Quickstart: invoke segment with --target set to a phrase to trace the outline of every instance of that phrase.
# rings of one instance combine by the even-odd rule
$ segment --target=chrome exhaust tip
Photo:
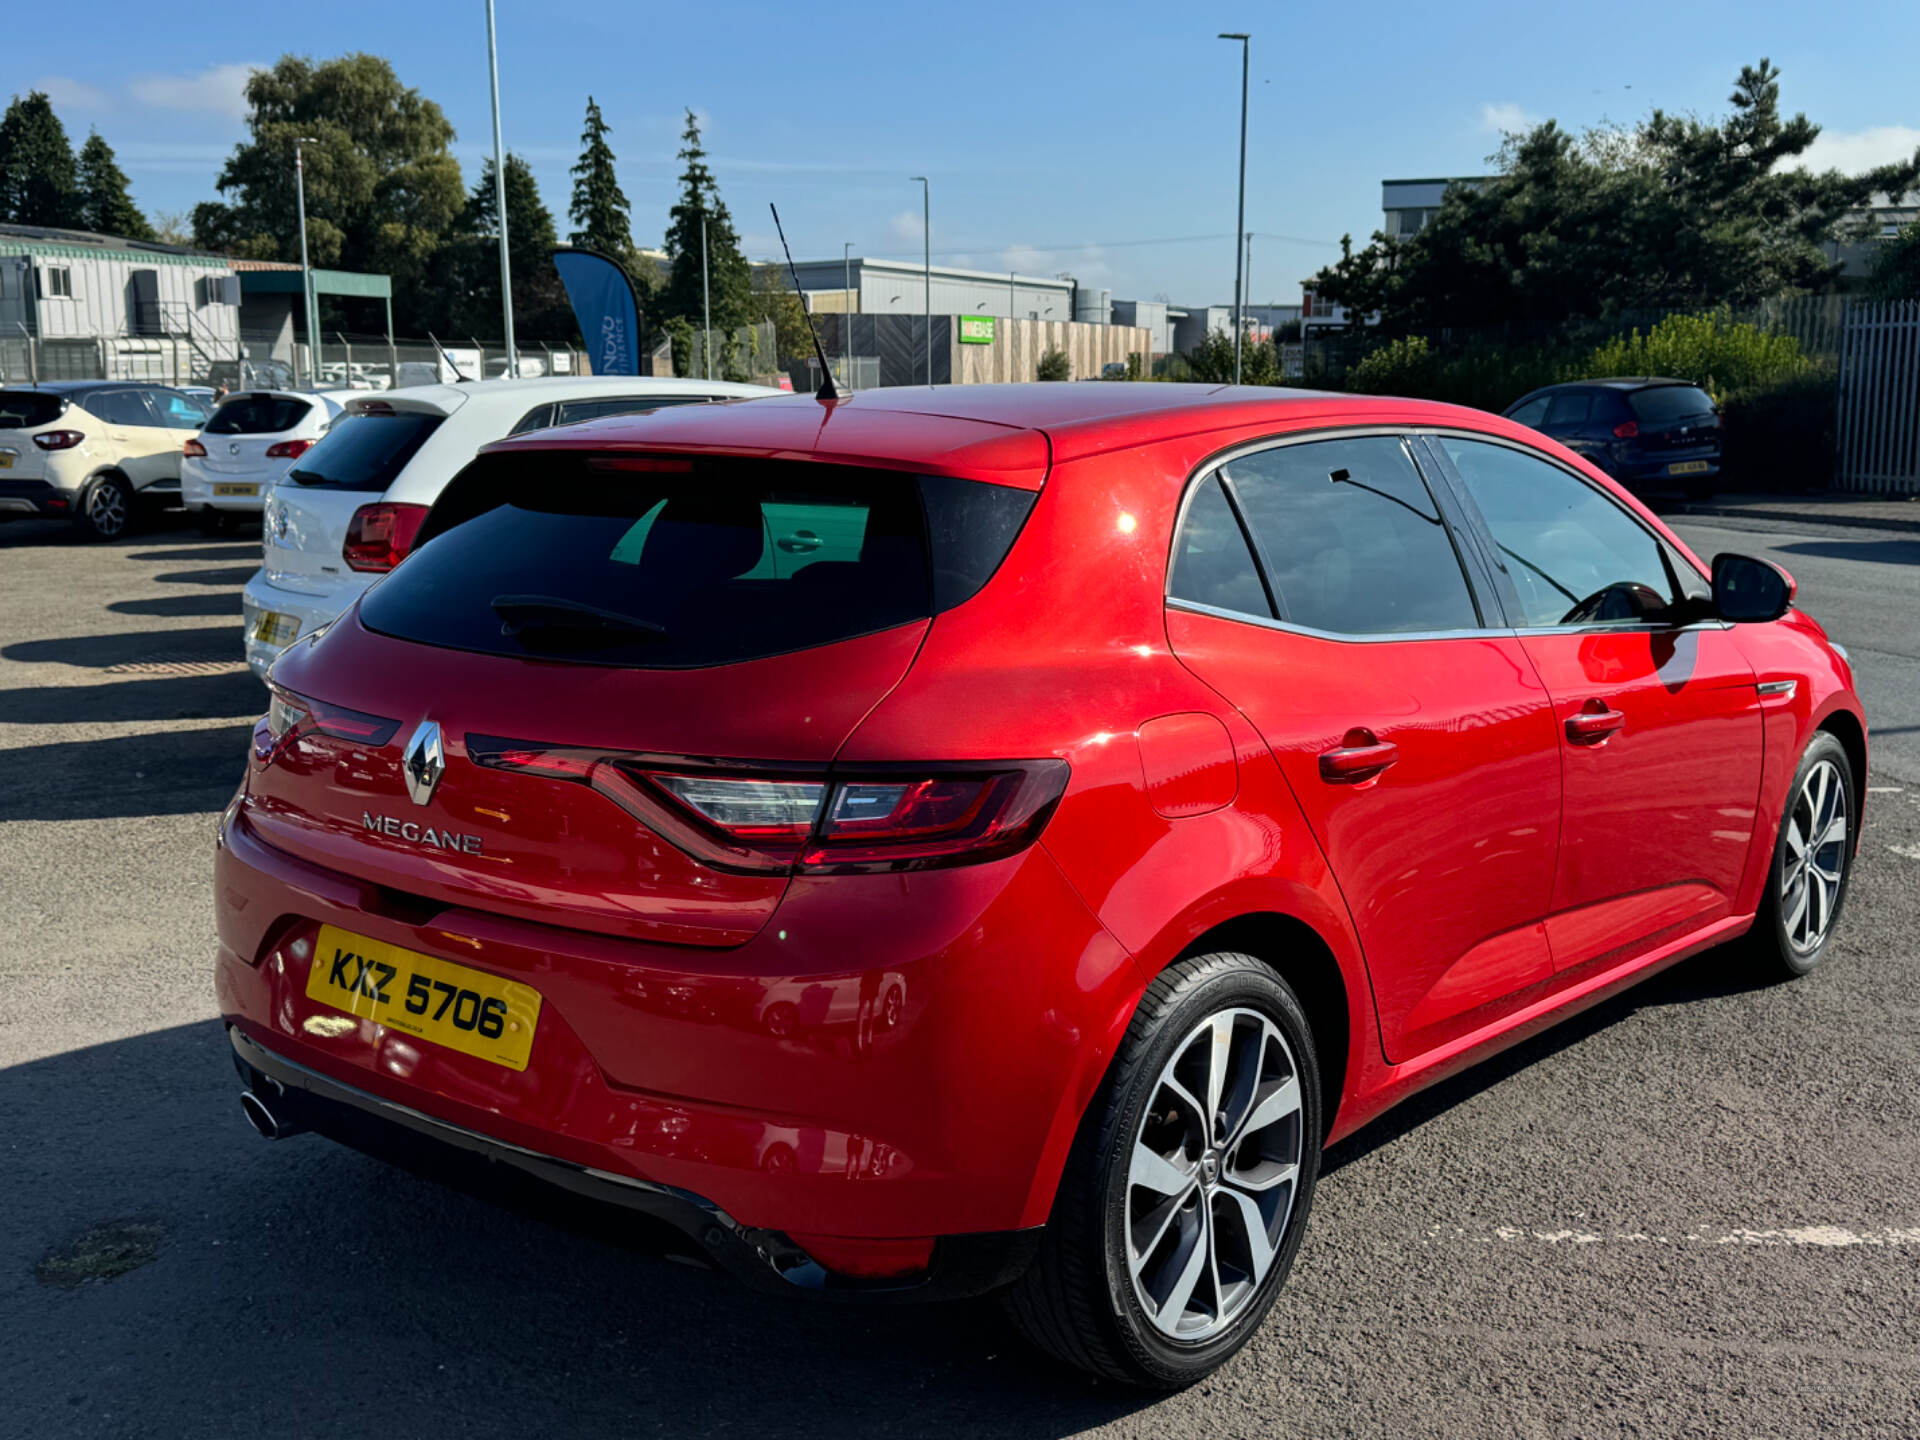
[[[240,1096],[240,1104],[246,1120],[263,1139],[275,1140],[303,1133],[305,1128],[284,1114],[278,1114],[254,1090],[244,1090]]]

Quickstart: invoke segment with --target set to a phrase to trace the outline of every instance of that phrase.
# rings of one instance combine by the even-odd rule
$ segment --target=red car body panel
[[[1345,1069],[1326,1075],[1331,1142],[1416,1090],[1752,923],[1796,760],[1817,724],[1865,747],[1850,671],[1810,618],[1682,632],[1344,641],[1222,619],[1167,604],[1168,547],[1188,480],[1211,457],[1253,440],[1350,425],[1456,429],[1519,441],[1581,473],[1691,556],[1638,502],[1566,450],[1496,416],[1419,402],[1221,388],[1037,385],[867,392],[829,407],[806,397],[662,411],[503,441],[492,454],[570,450],[759,456],[951,475],[1039,492],[1030,517],[984,589],[930,620],[795,655],[695,670],[611,670],[444,651],[372,633],[352,613],[276,667],[276,685],[402,724],[384,748],[307,735],[250,775],[223,825],[216,872],[221,1012],[257,1042],[336,1079],[518,1146],[698,1193],[746,1224],[822,1235],[911,1238],[1044,1224],[1075,1134],[1147,986],[1165,966],[1226,926],[1278,923],[1337,974]],[[1039,843],[1006,860],[886,875],[712,873],[583,786],[482,771],[466,761],[469,733],[588,748],[836,765],[1064,758],[1072,773]],[[301,945],[323,922],[527,982],[546,998],[528,1069],[518,1074],[309,1002]],[[361,812],[404,805],[399,746],[428,710],[444,727],[449,761],[435,821],[482,837],[482,856],[426,854],[365,828]],[[1331,784],[1319,760],[1359,728],[1401,747],[1398,763],[1374,780]],[[1629,725],[1600,745],[1574,747],[1564,727],[1594,699],[1625,709]],[[1755,680],[1795,679],[1794,694],[1757,698]]]

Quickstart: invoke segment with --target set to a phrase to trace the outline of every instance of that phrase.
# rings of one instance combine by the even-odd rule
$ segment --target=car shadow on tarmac
[[[152,662],[241,662],[244,647],[239,628],[231,624],[204,628],[92,634],[20,641],[0,648],[0,659],[26,664],[50,663],[97,669]]]
[[[113,602],[104,607],[111,613],[157,618],[188,618],[238,616],[244,611],[239,591],[223,591],[206,594],[170,594],[157,597]]]
[[[90,685],[26,687],[0,691],[0,723],[54,725],[245,717],[257,716],[266,708],[267,692],[248,671],[116,680]],[[14,752],[0,750],[0,758]]]
[[[9,1116],[9,1181],[0,1194],[0,1367],[10,1425],[22,1435],[111,1431],[157,1436],[266,1435],[389,1436],[401,1428],[482,1440],[500,1436],[660,1433],[819,1436],[926,1434],[1052,1437],[1078,1433],[1148,1405],[1152,1398],[1100,1384],[1039,1359],[1006,1330],[991,1303],[875,1310],[765,1299],[721,1277],[657,1259],[659,1233],[630,1220],[555,1211],[539,1220],[428,1182],[312,1136],[268,1145],[243,1124],[221,1026],[203,1021],[0,1069],[0,1113]],[[34,1280],[34,1266],[92,1226],[119,1220],[160,1227],[157,1259],[128,1273],[63,1290]]]
[[[228,802],[243,773],[252,728],[250,722],[216,727],[23,746],[0,750],[0,821],[101,819],[218,811]],[[20,696],[55,696],[62,691],[12,692]],[[257,699],[248,714],[262,708]]]

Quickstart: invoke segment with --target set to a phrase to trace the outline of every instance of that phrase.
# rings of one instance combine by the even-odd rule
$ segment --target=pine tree
[[[679,158],[684,161],[680,199],[672,208],[665,243],[672,267],[660,307],[664,316],[682,318],[696,330],[706,324],[704,301],[710,296],[712,325],[717,351],[724,344],[723,335],[756,319],[753,304],[751,269],[742,252],[725,204],[718,198],[716,181],[707,166],[697,118],[688,109]],[[706,284],[703,291],[702,220],[705,224]],[[676,346],[676,364],[682,361]]]
[[[0,220],[26,225],[72,228],[78,223],[75,163],[68,137],[44,93],[33,90],[25,98],[15,97],[0,120]]]
[[[104,234],[139,240],[154,240],[155,233],[128,193],[128,179],[117,165],[114,151],[95,130],[80,150],[77,163],[77,190],[79,222],[84,229]]]
[[[614,154],[606,138],[610,131],[596,102],[589,95],[580,159],[571,169],[574,181],[568,216],[577,227],[569,236],[572,245],[592,249],[625,263],[632,252],[629,204],[616,178]]]
[[[576,332],[576,326],[550,255],[558,241],[553,217],[541,199],[532,169],[523,158],[509,152],[505,162],[509,262],[512,276],[516,337],[520,341],[568,341]],[[476,242],[470,264],[471,276],[462,308],[451,327],[459,334],[501,331],[494,164],[488,157],[462,216],[462,229]]]

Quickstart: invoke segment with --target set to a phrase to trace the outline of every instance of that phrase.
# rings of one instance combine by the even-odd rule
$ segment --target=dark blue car
[[[1678,492],[1695,498],[1713,493],[1721,462],[1720,416],[1709,394],[1689,382],[1655,377],[1625,377],[1557,384],[1530,392],[1504,412],[1507,417],[1559,441],[1636,493]]]

